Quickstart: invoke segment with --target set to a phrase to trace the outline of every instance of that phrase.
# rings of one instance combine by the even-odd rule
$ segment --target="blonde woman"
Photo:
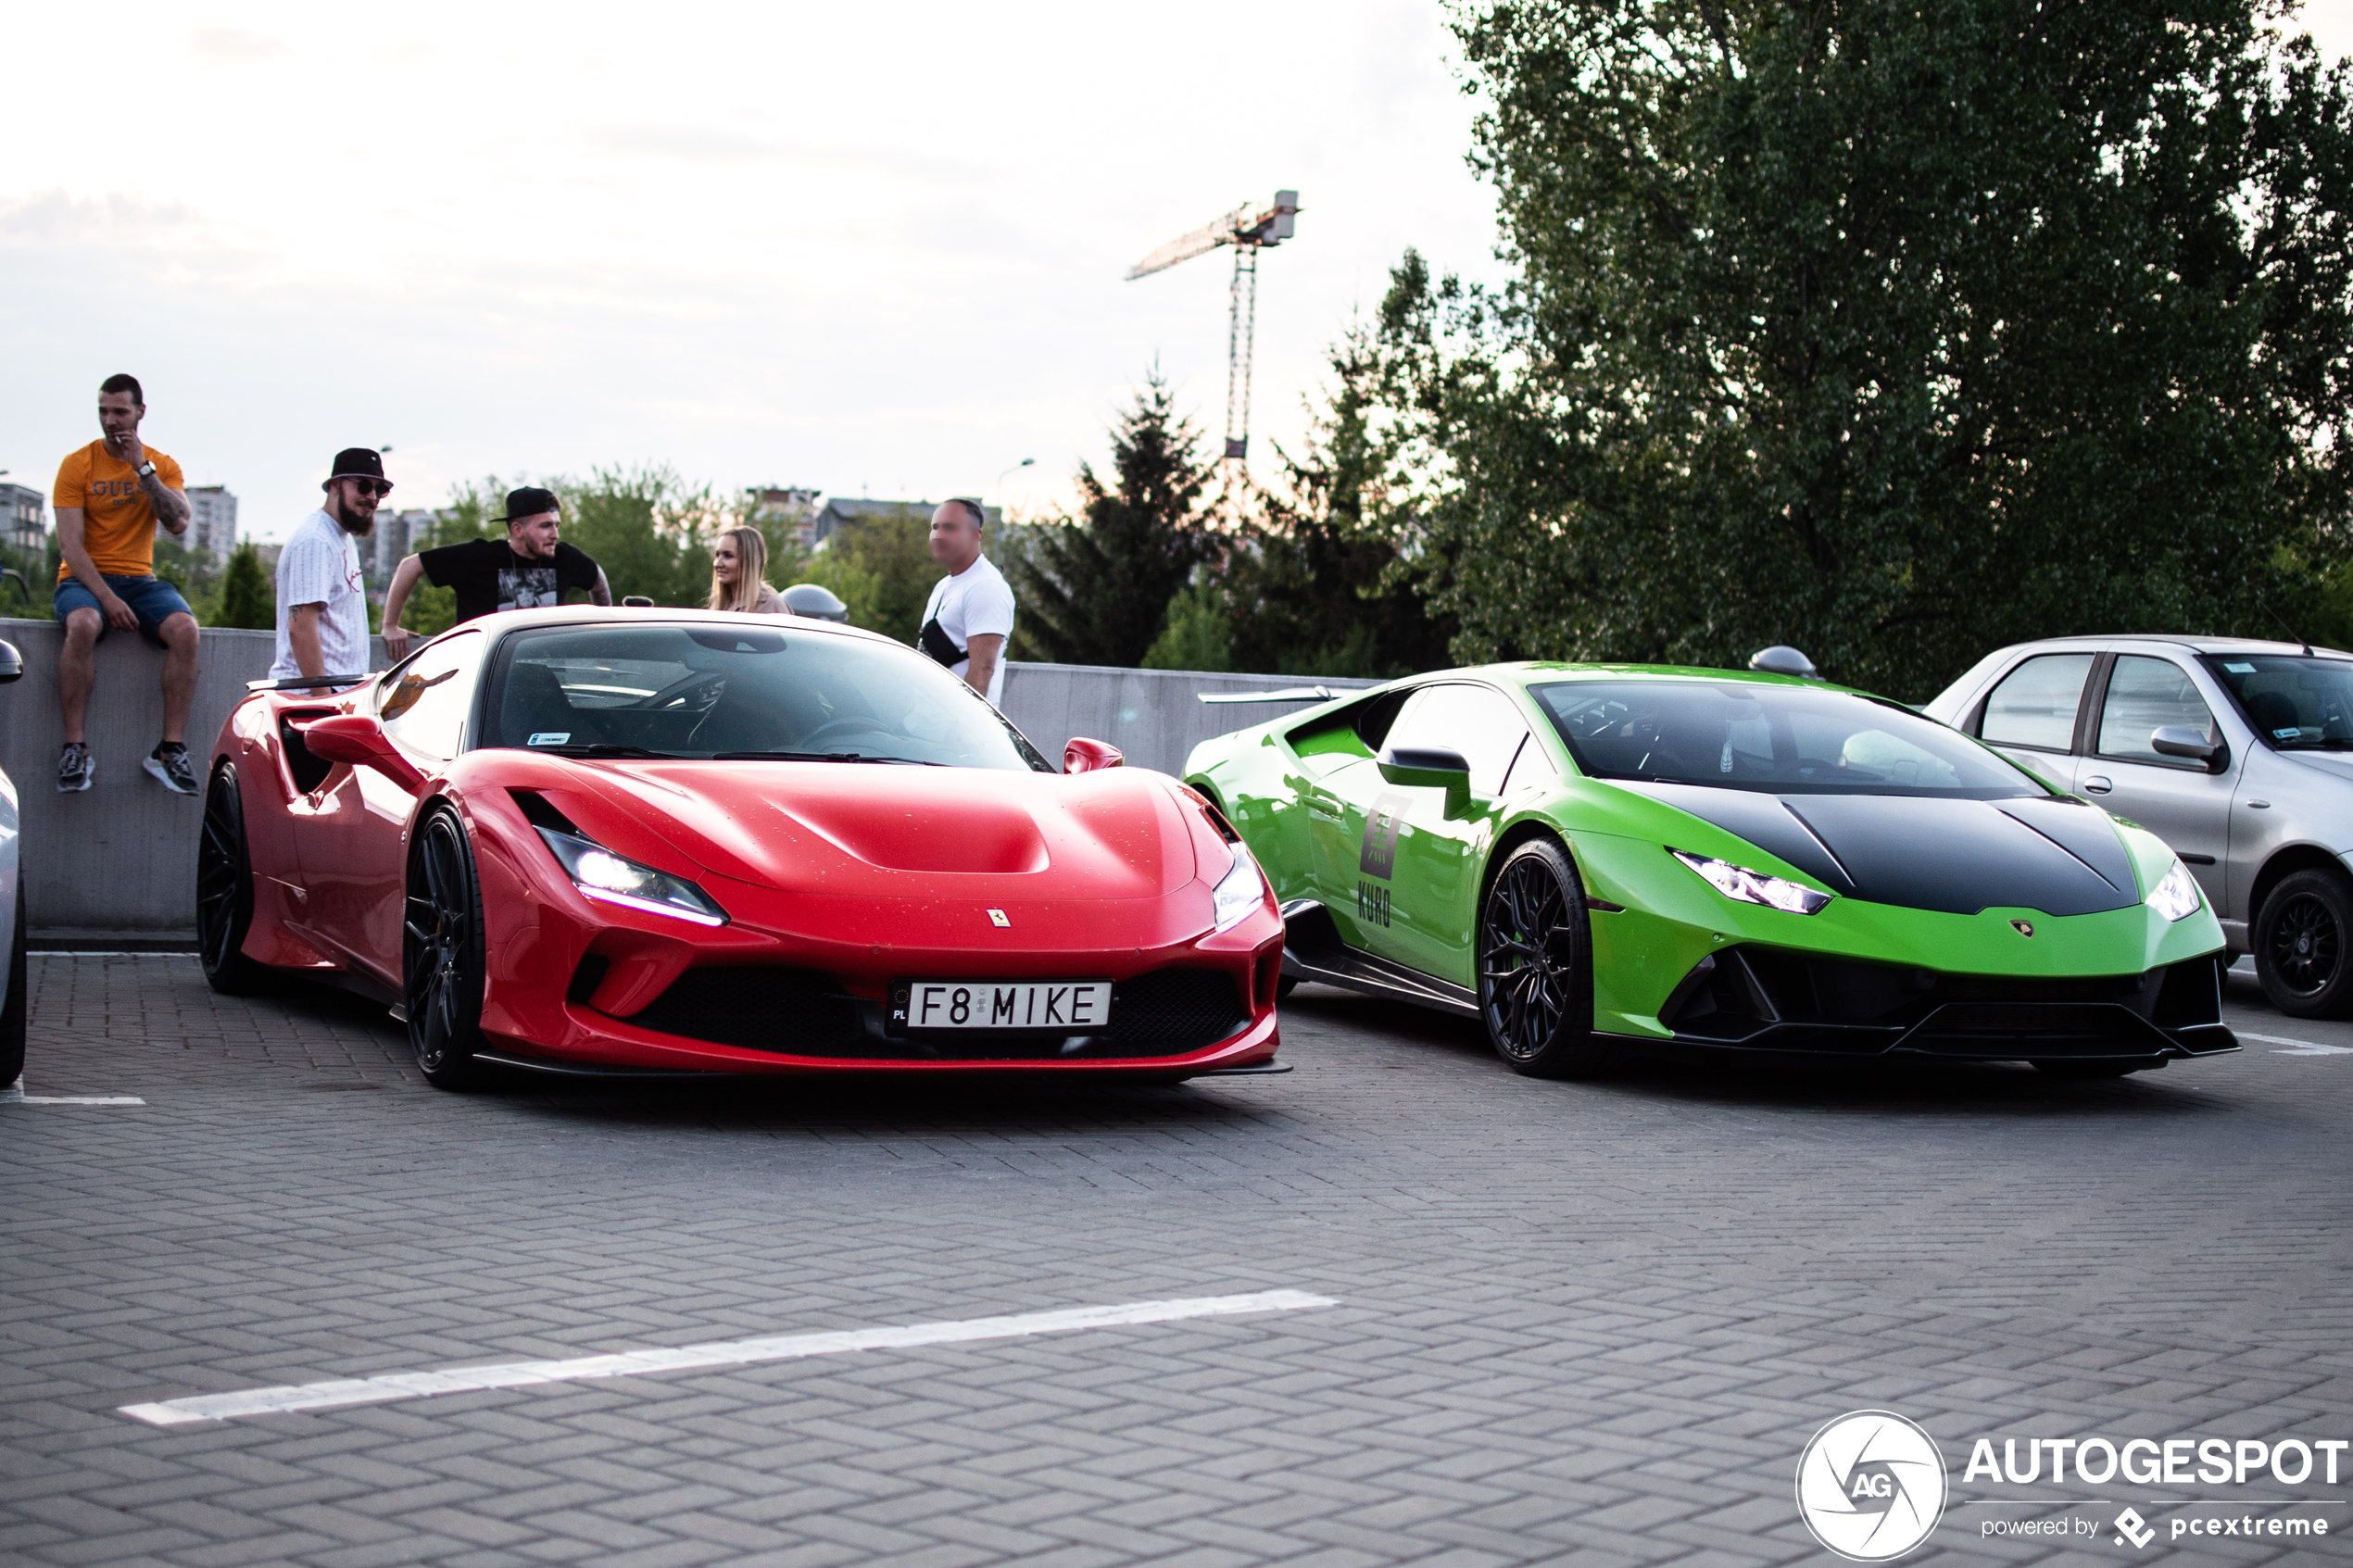
[[[767,552],[763,534],[756,528],[744,525],[723,533],[715,543],[709,608],[753,613],[791,615],[790,608],[764,579]]]

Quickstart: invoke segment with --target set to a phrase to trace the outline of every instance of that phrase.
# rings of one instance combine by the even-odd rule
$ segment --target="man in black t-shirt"
[[[509,533],[505,542],[477,539],[409,555],[397,566],[384,604],[383,633],[389,657],[396,661],[405,657],[410,634],[397,625],[408,597],[421,574],[434,585],[455,588],[459,623],[497,611],[560,604],[566,588],[585,588],[595,604],[610,605],[611,596],[602,570],[584,551],[560,541],[560,501],[551,490],[526,486],[509,493],[505,518]]]

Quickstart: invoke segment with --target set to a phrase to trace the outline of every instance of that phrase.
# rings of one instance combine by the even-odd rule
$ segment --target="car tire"
[[[7,963],[6,1005],[0,1005],[0,1089],[15,1084],[21,1078],[25,1060],[29,1010],[27,913],[21,864],[19,860],[17,883],[13,933]]]
[[[1589,918],[1579,876],[1563,847],[1550,839],[1533,839],[1516,847],[1497,869],[1482,900],[1476,935],[1478,1005],[1491,1044],[1512,1070],[1537,1078],[1579,1078],[1601,1075],[1619,1065],[1620,1052],[1598,1041],[1592,1030],[1592,978]]]
[[[483,1070],[474,1056],[482,1042],[479,1028],[485,967],[482,904],[474,861],[463,825],[453,809],[430,808],[413,834],[408,866],[403,933],[403,1000],[409,1035],[422,1074],[435,1087],[460,1091],[478,1083]]]
[[[2317,868],[2290,874],[2272,890],[2259,911],[2252,942],[2259,981],[2274,1008],[2294,1018],[2314,1019],[2341,1016],[2353,1007],[2353,891],[2341,874]]]
[[[245,996],[263,989],[271,977],[269,970],[242,952],[250,930],[254,905],[253,877],[237,776],[233,764],[223,762],[212,773],[207,791],[199,839],[196,914],[200,962],[208,984],[218,994]]]
[[[1278,1003],[1287,999],[1302,982],[1298,976],[1279,976],[1277,991],[1277,999]]]

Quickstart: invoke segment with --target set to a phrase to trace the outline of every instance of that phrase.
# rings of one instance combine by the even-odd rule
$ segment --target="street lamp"
[[[1000,473],[995,486],[1000,509],[1004,499],[1002,490],[1003,481],[1006,476],[1013,472],[1034,465],[1036,459],[1032,458],[1026,458]]]

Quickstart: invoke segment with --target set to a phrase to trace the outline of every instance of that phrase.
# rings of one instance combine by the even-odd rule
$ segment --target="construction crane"
[[[1224,458],[1246,468],[1247,460],[1257,253],[1294,236],[1298,192],[1277,191],[1269,207],[1250,202],[1156,249],[1128,270],[1127,281],[1138,280],[1227,245],[1235,247],[1235,264],[1230,291],[1228,390]]]

